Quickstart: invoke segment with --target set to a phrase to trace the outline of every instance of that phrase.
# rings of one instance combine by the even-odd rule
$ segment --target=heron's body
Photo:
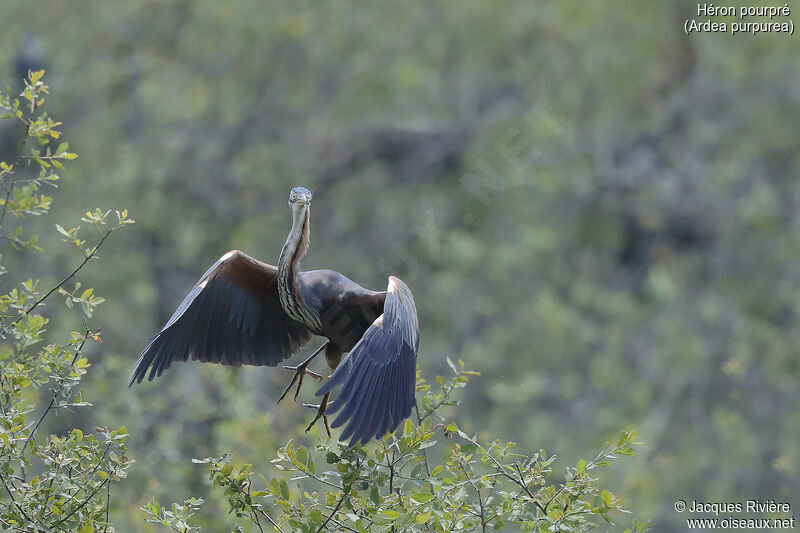
[[[366,330],[383,312],[386,292],[378,292],[366,289],[338,272],[326,269],[300,272],[300,289],[314,323],[319,326],[311,331],[330,340],[326,352],[326,359],[333,370],[337,367],[342,354],[350,351],[361,338]]]
[[[416,310],[410,290],[399,279],[390,276],[387,292],[367,290],[338,272],[326,269],[303,272],[299,263],[309,246],[311,193],[307,189],[297,188],[292,191],[293,224],[276,267],[256,260],[237,250],[226,253],[205,273],[160,332],[153,338],[137,362],[130,381],[141,382],[149,370],[149,379],[159,375],[175,361],[197,360],[235,366],[244,364],[275,366],[305,346],[314,334],[329,340],[297,368],[297,374],[283,395],[299,377],[301,384],[308,364],[323,348],[329,366],[336,371],[317,394],[324,396],[317,417],[323,416],[332,387],[342,385],[340,395],[330,407],[331,411],[343,410],[332,425],[338,426],[350,421],[341,438],[364,442],[392,430],[409,415],[414,403],[416,356],[419,340]],[[348,353],[345,363],[340,366],[343,354]]]

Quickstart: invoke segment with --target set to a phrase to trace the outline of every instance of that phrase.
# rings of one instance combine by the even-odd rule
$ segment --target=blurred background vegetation
[[[107,301],[93,321],[103,328],[103,345],[92,346],[85,395],[97,408],[51,418],[48,429],[127,425],[129,453],[136,461],[113,499],[112,518],[120,531],[148,531],[138,507],[154,495],[169,501],[208,495],[201,522],[211,532],[230,526],[222,503],[209,494],[206,470],[189,459],[233,452],[262,471],[289,435],[313,442],[320,427],[301,437],[310,412],[296,404],[274,405],[291,371],[177,364],[155,383],[126,389],[127,375],[142,348],[209,264],[232,247],[274,264],[290,224],[286,195],[293,185],[315,190],[311,251],[305,268],[331,267],[372,288],[381,289],[389,272],[400,276],[415,292],[422,327],[420,365],[426,378],[445,371],[445,355],[479,371],[458,414],[464,430],[515,441],[525,450],[553,449],[570,464],[629,426],[645,441],[637,457],[607,474],[627,507],[661,531],[682,530],[673,500],[734,501],[771,498],[800,506],[799,316],[800,310],[800,158],[800,45],[788,36],[683,35],[683,20],[693,16],[697,5],[684,1],[624,2],[483,1],[359,4],[348,2],[88,1],[80,3],[4,0],[0,36],[0,81],[13,87],[29,68],[45,68],[55,98],[47,103],[79,157],[58,191],[55,216],[42,222],[51,261],[30,254],[8,259],[9,268],[55,282],[79,256],[51,231],[53,220],[70,220],[96,205],[127,207],[138,224],[104,246],[102,262],[84,271]],[[0,130],[0,159],[11,159],[22,132],[8,121]],[[83,327],[74,314],[68,314],[53,335]],[[48,313],[64,311],[53,301]]]

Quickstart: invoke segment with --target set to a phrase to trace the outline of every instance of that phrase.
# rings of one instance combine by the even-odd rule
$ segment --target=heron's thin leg
[[[329,341],[327,341],[305,360],[296,366],[283,365],[283,368],[294,370],[296,371],[291,381],[278,399],[277,403],[281,402],[294,384],[298,381],[297,389],[294,396],[294,400],[297,400],[305,375],[307,374],[318,380],[322,380],[322,376],[314,372],[307,369],[307,367],[314,358],[325,349]]]
[[[329,402],[330,392],[327,392],[323,397],[319,405],[313,404],[303,404],[305,407],[316,408],[317,412],[315,417],[306,428],[305,432],[308,432],[319,419],[323,418],[324,423],[328,436],[331,437],[331,431],[327,416],[325,412],[327,408],[332,402]]]

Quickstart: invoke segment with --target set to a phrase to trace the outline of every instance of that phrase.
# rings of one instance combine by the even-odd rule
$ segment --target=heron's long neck
[[[278,267],[278,288],[281,304],[284,310],[292,319],[310,326],[314,321],[310,314],[304,301],[298,277],[300,270],[299,261],[306,252],[310,241],[310,207],[305,205],[305,209],[293,209],[293,220],[292,227],[281,252]]]

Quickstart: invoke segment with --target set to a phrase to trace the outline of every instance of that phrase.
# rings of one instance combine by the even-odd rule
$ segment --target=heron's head
[[[304,187],[296,187],[291,190],[288,202],[292,209],[305,208],[310,205],[312,197],[312,192]]]

